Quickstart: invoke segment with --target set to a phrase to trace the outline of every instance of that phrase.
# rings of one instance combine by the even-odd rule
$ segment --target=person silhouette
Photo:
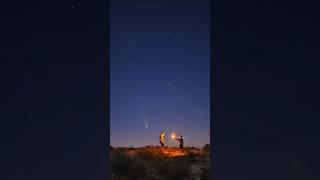
[[[161,147],[164,148],[165,139],[165,135],[164,131],[162,131],[159,138]]]
[[[179,142],[179,146],[181,154],[182,156],[183,154],[183,147],[184,149],[183,145],[184,145],[183,139],[181,134],[176,140],[180,141]]]

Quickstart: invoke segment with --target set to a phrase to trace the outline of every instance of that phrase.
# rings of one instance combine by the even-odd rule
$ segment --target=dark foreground
[[[209,145],[205,145],[202,149],[190,147],[188,147],[182,152],[177,148],[168,148],[162,149],[158,147],[129,148],[111,148],[111,167],[112,179],[117,180],[188,180],[209,180],[210,158],[210,154]]]

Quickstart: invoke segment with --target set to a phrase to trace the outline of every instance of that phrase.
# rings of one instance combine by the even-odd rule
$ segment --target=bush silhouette
[[[203,151],[210,152],[210,145],[209,144],[205,144],[203,148],[202,149]]]

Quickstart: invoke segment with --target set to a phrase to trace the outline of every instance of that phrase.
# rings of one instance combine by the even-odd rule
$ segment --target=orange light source
[[[175,134],[173,134],[171,135],[172,139],[175,139]]]

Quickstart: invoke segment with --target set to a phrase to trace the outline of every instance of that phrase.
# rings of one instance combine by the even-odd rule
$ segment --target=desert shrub
[[[197,161],[197,157],[200,155],[193,152],[191,152],[187,154],[188,155],[184,157],[186,160],[192,163],[195,163],[193,162]]]
[[[143,161],[142,161],[138,159],[132,159],[134,163],[131,164],[129,172],[127,177],[131,180],[132,178],[132,180],[144,178],[146,175],[146,169],[147,169]]]
[[[112,151],[117,152],[126,152],[127,150],[127,148],[123,147],[117,147],[112,149],[114,150]]]
[[[210,152],[210,145],[209,144],[205,144],[203,148],[201,149],[206,152]]]
[[[119,151],[114,151],[111,156],[111,165],[112,175],[113,179],[129,179],[131,180],[140,179],[144,177],[146,173],[146,168],[143,162],[140,161],[136,159],[132,158],[128,156],[123,152],[118,150]]]
[[[169,165],[168,165],[170,169],[169,168],[169,173],[167,175],[167,179],[178,180],[187,178],[190,172],[190,168],[191,164],[185,159],[173,159],[169,161]]]
[[[123,152],[120,150],[114,150],[114,151],[111,155],[111,168],[113,177],[119,177],[124,174],[126,174],[128,173],[132,162],[130,158]]]
[[[209,180],[210,178],[209,179],[210,175],[210,172],[208,168],[203,168],[205,167],[201,168],[200,180]]]
[[[210,145],[208,144],[206,144],[202,149],[201,153],[201,157],[206,159],[207,158],[211,157],[210,156]]]
[[[163,160],[157,159],[151,162],[152,169],[153,168],[155,171],[156,176],[159,177],[161,178],[159,179],[165,179],[169,173],[170,171],[170,166],[169,168],[167,160]]]
[[[153,161],[151,165],[155,170],[157,177],[160,177],[160,179],[171,180],[182,180],[189,176],[191,163],[184,157],[185,158],[175,158],[160,160],[160,159]]]
[[[202,160],[205,165],[205,166],[201,168],[200,179],[203,180],[209,180],[210,170],[209,171],[210,165],[209,166],[210,162],[210,146],[211,145],[207,144],[202,148],[202,152],[201,154]]]

